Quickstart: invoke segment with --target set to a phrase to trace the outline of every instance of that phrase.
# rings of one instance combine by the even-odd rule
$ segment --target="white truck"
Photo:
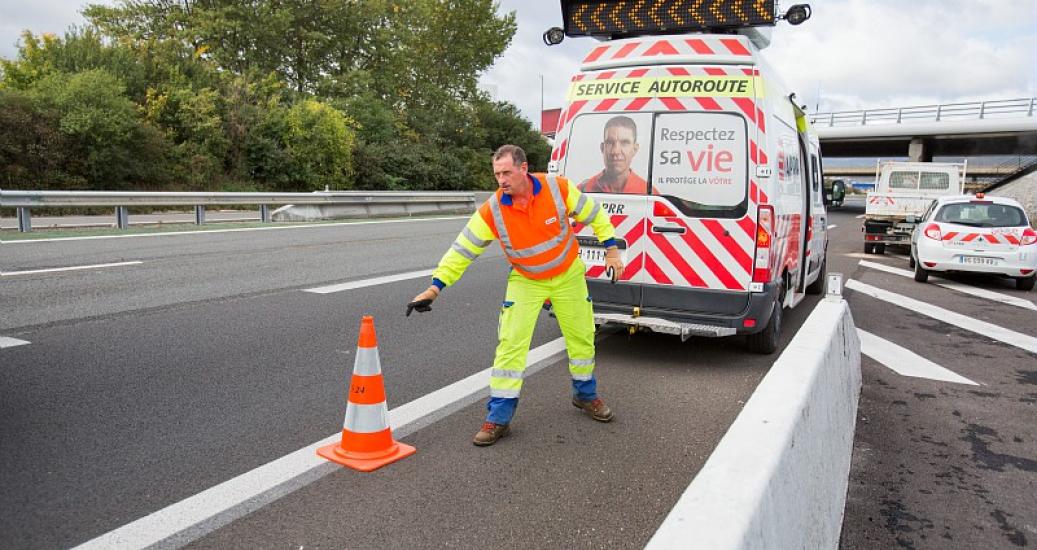
[[[877,165],[875,190],[867,194],[866,209],[862,230],[864,234],[864,253],[869,254],[883,254],[887,245],[901,245],[908,246],[917,221],[932,202],[940,197],[963,194],[967,162],[953,163],[880,161]]]

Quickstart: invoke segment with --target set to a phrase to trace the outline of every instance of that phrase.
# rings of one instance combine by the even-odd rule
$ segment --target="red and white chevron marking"
[[[942,239],[945,242],[986,242],[992,244],[1001,244],[1020,245],[1021,241],[1019,235],[1009,232],[1004,232],[999,234],[972,232],[967,233],[961,232],[950,231],[943,234]]]
[[[602,66],[620,63],[633,65],[657,63],[659,58],[673,57],[693,60],[697,63],[713,63],[750,62],[752,55],[750,42],[747,37],[731,35],[732,36],[710,36],[679,38],[652,38],[620,40],[596,47],[583,60],[584,70]]]

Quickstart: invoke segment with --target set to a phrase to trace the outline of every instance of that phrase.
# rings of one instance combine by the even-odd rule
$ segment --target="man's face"
[[[499,186],[505,194],[513,195],[525,193],[529,186],[527,175],[528,165],[525,161],[519,165],[515,165],[514,161],[511,155],[505,155],[498,159],[493,161],[493,169],[495,178]]]
[[[634,131],[630,128],[619,126],[613,126],[606,129],[601,149],[605,171],[611,174],[620,174],[629,170],[631,161],[639,149],[639,145],[636,141]]]

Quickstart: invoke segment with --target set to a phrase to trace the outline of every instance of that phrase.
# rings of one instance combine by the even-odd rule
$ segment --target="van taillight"
[[[660,201],[653,201],[653,216],[658,217],[675,217],[676,213],[665,203]]]
[[[756,282],[765,283],[770,281],[770,269],[771,247],[774,235],[774,210],[772,206],[762,204],[758,211],[756,239],[756,245],[755,262],[752,281]]]
[[[1028,228],[1023,231],[1021,238],[1020,244],[1025,246],[1037,243],[1037,231],[1031,228]]]
[[[940,241],[942,238],[942,234],[940,226],[936,224],[930,224],[925,228],[923,233],[925,237],[935,240]]]

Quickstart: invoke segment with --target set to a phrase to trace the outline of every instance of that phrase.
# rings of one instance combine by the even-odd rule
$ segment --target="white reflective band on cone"
[[[378,404],[368,405],[348,403],[344,424],[344,429],[356,433],[374,433],[383,431],[389,427],[388,413],[386,404],[384,402]]]
[[[380,361],[377,348],[358,347],[354,368],[354,374],[364,376],[372,376],[381,374]]]

